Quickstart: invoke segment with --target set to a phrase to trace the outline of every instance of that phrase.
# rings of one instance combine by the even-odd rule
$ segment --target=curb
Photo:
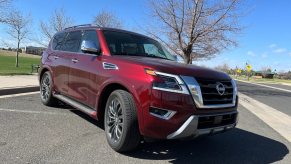
[[[0,89],[0,96],[7,95],[22,93],[32,92],[37,91],[39,91],[39,86],[29,86],[25,87],[21,87],[13,88],[8,88]]]

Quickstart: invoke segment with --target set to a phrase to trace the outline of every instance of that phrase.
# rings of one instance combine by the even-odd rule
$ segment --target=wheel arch
[[[121,83],[116,82],[112,82],[112,83],[107,84],[101,91],[98,97],[97,104],[97,119],[103,121],[105,108],[106,106],[107,100],[111,93],[114,91],[119,89],[124,90],[128,92],[132,95],[137,107],[138,110],[139,108],[139,104],[138,102],[139,98],[137,97],[137,93],[133,90],[130,89],[125,85]]]

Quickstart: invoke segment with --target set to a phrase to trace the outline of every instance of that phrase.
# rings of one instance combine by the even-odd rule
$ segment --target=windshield
[[[109,49],[111,54],[114,55],[118,55],[139,56],[144,56],[149,57],[166,59],[171,60],[175,60],[175,58],[162,46],[156,41],[152,39],[138,35],[122,32],[108,31],[104,31],[104,35]]]

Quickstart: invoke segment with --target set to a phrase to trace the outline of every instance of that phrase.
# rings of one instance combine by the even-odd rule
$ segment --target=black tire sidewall
[[[134,109],[130,109],[129,110],[130,106],[129,104],[125,104],[124,98],[120,93],[119,94],[120,90],[115,90],[117,91],[112,92],[112,94],[110,95],[106,104],[105,112],[104,117],[105,115],[104,122],[106,136],[108,143],[114,150],[118,151],[124,148],[123,147],[123,146],[126,141],[126,140],[130,134],[128,133],[133,133],[129,130],[132,126],[133,122],[128,118],[127,117],[127,112],[131,112],[131,110],[136,110]],[[107,119],[108,114],[109,106],[112,100],[114,99],[117,98],[122,108],[123,126],[121,137],[119,141],[115,142],[111,140],[107,132],[108,129],[107,124],[106,122],[108,118]],[[140,134],[135,134],[138,135]]]
[[[42,95],[41,96],[41,100],[43,104],[48,105],[49,105],[52,100],[52,85],[53,87],[52,79],[51,75],[49,71],[48,71],[46,72],[42,75],[42,76],[40,84],[40,95],[41,93],[42,94],[42,90],[41,92],[42,88],[43,80],[45,76],[48,76],[50,83],[50,92],[49,96],[47,100],[44,100],[42,97]]]

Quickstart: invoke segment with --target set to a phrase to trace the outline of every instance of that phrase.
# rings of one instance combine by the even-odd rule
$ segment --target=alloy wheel
[[[107,129],[107,133],[109,137],[112,141],[117,142],[120,140],[122,134],[123,128],[123,117],[122,108],[120,103],[118,99],[116,98],[114,98],[111,102],[108,108],[109,108],[107,111],[106,123]]]
[[[49,98],[51,90],[51,86],[49,76],[45,74],[42,80],[41,87],[41,98],[45,101],[47,101]]]

